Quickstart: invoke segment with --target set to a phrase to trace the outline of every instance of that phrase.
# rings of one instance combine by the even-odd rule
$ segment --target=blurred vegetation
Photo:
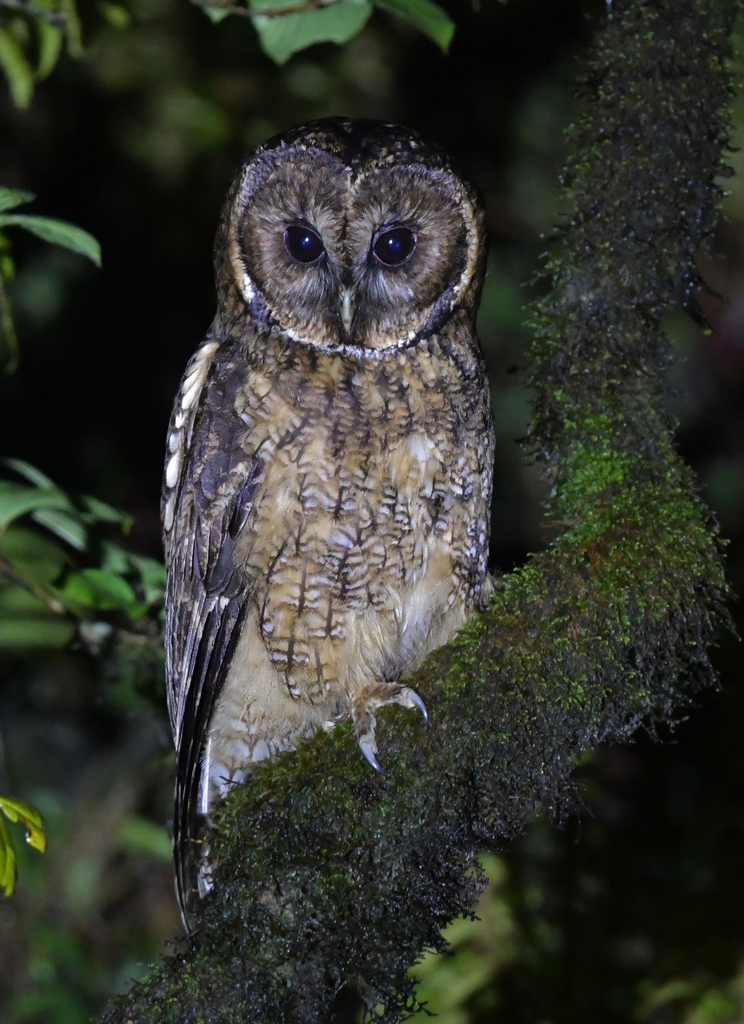
[[[0,361],[5,357],[5,371],[10,374],[16,369],[18,357],[18,345],[7,285],[14,275],[15,267],[11,254],[11,245],[4,231],[9,227],[19,227],[49,242],[56,244],[87,257],[100,266],[100,246],[88,233],[65,222],[41,216],[6,212],[27,203],[35,198],[31,193],[0,187]]]
[[[260,5],[211,7],[211,18],[185,0],[106,2],[0,5],[0,61],[10,87],[1,99],[0,183],[38,197],[38,208],[88,231],[103,244],[103,270],[21,231],[12,235],[14,275],[4,273],[20,340],[19,369],[0,383],[4,452],[17,458],[3,469],[0,496],[21,510],[1,526],[0,557],[13,565],[0,584],[0,792],[30,803],[43,814],[49,845],[44,857],[16,843],[20,874],[16,894],[0,903],[0,1017],[9,1024],[79,1024],[98,1012],[113,990],[124,990],[178,930],[166,823],[171,812],[172,768],[156,636],[162,581],[157,510],[163,439],[180,372],[212,317],[211,243],[224,191],[247,148],[294,122],[335,113],[399,120],[422,130],[456,154],[484,192],[493,244],[478,329],[491,367],[498,442],[493,564],[506,571],[547,542],[541,515],[545,486],[515,441],[526,433],[530,405],[519,371],[527,335],[523,310],[545,241],[558,217],[556,175],[564,157],[563,133],[578,109],[572,83],[592,27],[607,15],[605,3],[483,0],[480,10],[451,0],[440,18],[427,3],[345,3],[351,27],[291,56],[313,10],[261,20]],[[724,638],[717,656],[723,690],[705,696],[664,745],[646,736],[626,748],[600,751],[582,767],[587,810],[560,829],[538,818],[522,838],[483,858],[491,883],[472,919],[450,925],[451,957],[428,957],[418,968],[421,1000],[447,1024],[643,1021],[652,1024],[725,1024],[744,1021],[744,897],[739,880],[744,844],[741,655],[735,640]],[[682,449],[699,474],[704,492],[729,538],[729,575],[736,590],[744,585],[744,184],[732,178],[714,258],[704,259],[704,277],[727,301],[696,294],[714,330],[708,338],[682,313],[667,324],[678,353],[669,396]],[[744,135],[744,101],[735,110],[738,145]],[[350,997],[338,1019],[354,1020],[358,1008]],[[741,149],[730,160],[744,171]]]

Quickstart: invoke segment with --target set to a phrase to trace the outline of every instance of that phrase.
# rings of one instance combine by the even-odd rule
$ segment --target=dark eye
[[[297,262],[303,264],[309,264],[318,260],[325,250],[322,242],[317,233],[303,226],[289,226],[284,233],[284,241],[285,247],[290,257]]]
[[[409,259],[416,247],[417,239],[416,233],[406,227],[397,227],[385,231],[379,235],[373,246],[373,252],[376,258],[385,266],[396,266],[405,262]]]

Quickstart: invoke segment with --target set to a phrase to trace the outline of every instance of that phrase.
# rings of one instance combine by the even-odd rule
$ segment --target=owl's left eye
[[[318,234],[312,230],[303,226],[294,225],[287,227],[284,233],[284,243],[288,254],[294,261],[303,264],[314,263],[321,257],[325,250],[322,242]]]
[[[408,228],[401,226],[382,231],[373,244],[373,252],[378,261],[386,266],[396,266],[405,262],[409,259],[416,247],[417,241],[416,233]]]

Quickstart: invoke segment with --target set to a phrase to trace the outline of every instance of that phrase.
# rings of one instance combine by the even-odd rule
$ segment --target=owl
[[[292,130],[259,146],[231,184],[216,240],[217,315],[186,369],[169,426],[162,507],[167,568],[166,658],[169,708],[177,755],[174,837],[177,889],[185,920],[192,893],[211,886],[200,834],[212,806],[256,764],[345,719],[351,719],[362,754],[378,769],[374,710],[391,702],[426,713],[423,700],[399,679],[457,631],[490,594],[487,562],[493,450],[490,396],[474,324],[486,262],[484,215],[476,193],[439,148],[394,124],[331,117]]]

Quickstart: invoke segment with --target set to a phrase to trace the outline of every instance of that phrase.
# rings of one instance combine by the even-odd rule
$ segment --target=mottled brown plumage
[[[218,312],[209,334],[188,365],[171,421],[162,514],[169,574],[166,635],[169,703],[178,759],[174,839],[179,897],[184,908],[201,866],[200,889],[210,886],[202,858],[191,853],[200,818],[253,764],[290,747],[319,728],[352,717],[363,752],[375,766],[374,709],[388,702],[424,708],[419,697],[397,680],[452,635],[488,594],[486,566],[493,443],[489,394],[474,326],[485,257],[483,217],[475,194],[440,150],[396,125],[329,119],[290,132],[261,146],[241,170],[228,196],[216,245]]]

